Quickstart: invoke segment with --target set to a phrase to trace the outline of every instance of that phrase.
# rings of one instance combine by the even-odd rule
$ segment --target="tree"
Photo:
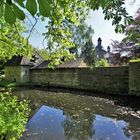
[[[48,48],[51,55],[50,56],[51,59],[56,61],[53,62],[57,65],[69,59],[74,58],[73,54],[71,53],[73,48],[75,48],[76,47],[74,42],[73,40],[74,30],[75,26],[78,26],[79,25],[81,20],[86,17],[88,10],[88,8],[85,2],[79,0],[71,1],[69,0],[65,6],[64,10],[61,5],[57,2],[55,1],[54,5],[55,7],[52,11],[52,16],[47,27],[48,31],[47,33],[44,33],[46,40],[47,38],[48,44]],[[84,4],[86,6],[83,8]]]
[[[49,52],[45,49],[40,49],[34,48],[33,50],[39,54],[44,60],[49,60],[50,59],[49,56]]]
[[[140,46],[140,7],[136,12],[136,14],[135,14],[133,22],[125,28],[125,34],[126,36],[123,40],[123,42],[128,43],[129,42],[135,45],[136,46]]]
[[[88,27],[87,25],[83,24],[81,28],[81,32],[80,30],[81,36],[78,44],[81,46],[81,57],[84,57],[87,63],[91,66],[95,65],[95,56],[96,58],[95,53],[95,46],[93,45],[92,38],[94,31],[91,26]],[[80,36],[80,34],[78,35]]]
[[[125,36],[124,38],[121,42],[115,41],[112,42],[113,51],[119,55],[116,55],[117,59],[114,60],[117,62],[114,62],[120,65],[125,64],[127,64],[128,63],[130,59],[135,59],[140,58],[140,8],[139,8],[136,13],[133,19],[134,19],[132,23],[127,26],[126,26],[125,30],[124,34],[125,32]]]
[[[78,0],[72,1],[74,0],[64,0],[66,1],[58,0],[34,0],[26,0],[28,1],[22,0],[1,0],[0,3],[0,16],[4,15],[6,21],[11,24],[15,23],[16,19],[17,18],[21,20],[24,20],[25,18],[25,13],[23,9],[29,10],[28,11],[32,14],[30,15],[34,16],[37,14],[41,15],[44,17],[50,17],[48,18],[52,19],[52,12],[55,8],[58,8],[54,10],[61,12],[59,11],[63,10],[67,14],[63,15],[66,16],[68,19],[67,15],[69,13],[72,13],[72,17],[69,18],[74,21],[76,16],[75,10],[70,8],[75,8],[76,6],[80,8],[80,7],[84,7],[86,5],[91,9],[96,10],[100,8],[98,7],[102,7],[103,11],[105,14],[105,19],[109,19],[111,18],[113,19],[113,23],[111,24],[116,24],[118,25],[122,19],[122,17],[124,17],[124,21],[127,22],[130,20],[130,17],[123,6],[125,0],[111,0],[113,1],[107,0],[100,0],[96,1],[92,0],[81,0],[83,1]],[[60,10],[57,6],[59,5],[61,8]]]
[[[7,23],[4,19],[5,18],[1,18],[0,21],[0,27],[1,25],[0,30],[0,63],[3,64],[14,55],[26,55],[26,56],[30,54],[31,53],[31,49],[32,49],[31,45],[29,45],[27,40],[22,36],[23,30],[24,32],[24,27],[21,21],[17,21],[14,26],[13,24],[12,26]]]
[[[74,25],[79,25],[81,20],[85,18],[88,13],[89,9],[97,10],[101,6],[105,15],[105,19],[110,20],[108,19],[113,19],[112,22],[113,25],[116,25],[116,32],[121,31],[124,29],[124,25],[125,24],[128,24],[131,20],[131,15],[130,17],[123,6],[125,0],[97,0],[99,1],[91,0],[63,0],[65,1],[59,0],[26,0],[28,1],[22,0],[1,0],[0,3],[0,17],[4,16],[5,19],[7,23],[13,24],[15,23],[17,18],[21,20],[25,20],[25,11],[27,10],[32,16],[36,17],[36,16],[49,18],[49,22],[47,28],[47,32],[45,33],[44,34],[48,41],[48,47],[51,53],[51,58],[55,60],[56,60],[56,64],[60,64],[62,56],[67,56],[66,59],[68,58],[72,58],[74,56],[69,52],[69,48],[73,48],[74,47],[74,43],[72,41],[72,37],[73,35],[71,31],[71,26]],[[123,21],[124,24],[123,25],[122,22]]]

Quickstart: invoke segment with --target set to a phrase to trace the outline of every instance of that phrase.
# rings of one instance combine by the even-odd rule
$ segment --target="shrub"
[[[96,67],[108,67],[109,65],[107,61],[108,60],[102,59],[101,60],[96,62]]]
[[[140,58],[136,58],[138,59],[131,59],[130,62],[140,62]]]
[[[17,97],[12,95],[12,94],[8,92],[3,92],[5,93],[0,93],[0,140],[6,139],[7,140],[15,140],[21,137],[22,134],[25,130],[25,126],[28,120],[29,110],[28,106],[28,102],[24,100],[22,101],[18,101]]]

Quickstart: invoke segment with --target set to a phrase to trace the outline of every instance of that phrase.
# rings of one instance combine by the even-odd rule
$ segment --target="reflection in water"
[[[61,93],[45,92],[37,90],[22,90],[15,93],[22,98],[27,98],[31,100],[31,105],[32,111],[31,116],[32,116],[27,125],[27,130],[21,139],[24,140],[139,140],[140,132],[139,133],[140,128],[139,119],[135,119],[131,116],[125,116],[121,115],[117,116],[118,114],[116,113],[118,108],[110,103],[107,103],[106,101],[93,97],[89,97],[69,94],[65,93]]]
[[[67,139],[73,138],[79,140],[86,140],[91,139],[94,133],[93,127],[92,123],[93,123],[94,116],[93,112],[92,114],[88,111],[78,111],[68,110],[64,110],[66,117],[66,118],[63,123],[65,134],[67,137]]]
[[[126,133],[130,133],[127,131],[127,125],[124,121],[120,120],[122,121],[117,121],[117,120],[105,117],[98,115],[96,115],[94,122],[93,121],[95,132],[95,136],[94,134],[93,139],[114,140],[130,140],[133,138],[131,138],[129,134],[129,136],[125,135],[124,130],[124,129],[128,132]]]
[[[30,120],[27,125],[27,130],[28,130],[26,134],[25,135],[27,140],[29,139],[32,140],[62,140],[67,139],[64,136],[64,130],[62,124],[65,118],[65,116],[63,116],[63,111],[58,109],[51,108],[46,106],[42,106],[39,110]]]
[[[123,130],[124,128],[125,130],[127,126],[124,121],[119,121],[109,118],[98,115],[92,116],[94,115],[89,114],[77,113],[69,112],[69,116],[67,111],[66,115],[62,110],[58,109],[55,109],[51,107],[46,106],[42,106],[39,110],[30,120],[27,125],[27,131],[24,135],[23,139],[38,140],[64,140],[68,139],[77,140],[89,140],[93,139],[110,140],[129,140],[129,137],[126,136]]]

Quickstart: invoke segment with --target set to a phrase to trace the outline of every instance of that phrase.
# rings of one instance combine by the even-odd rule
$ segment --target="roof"
[[[5,66],[29,66],[30,64],[30,62],[26,57],[22,56],[13,56],[11,59],[6,62]]]
[[[59,68],[79,68],[88,67],[84,60],[84,58],[76,58],[78,59],[73,59],[62,64],[57,67]]]
[[[44,60],[43,62],[33,68],[34,69],[43,69],[50,68],[48,66],[51,61],[52,60]]]
[[[86,63],[84,62],[84,58],[76,58],[78,59],[73,59],[69,61],[65,62],[64,63],[59,65],[57,68],[79,68],[88,67]],[[50,68],[48,66],[51,61],[52,60],[46,60],[44,61],[38,65],[33,68],[34,69],[43,69]]]
[[[43,58],[38,51],[34,50],[33,49],[32,56],[38,60],[39,61],[43,61],[44,59]]]

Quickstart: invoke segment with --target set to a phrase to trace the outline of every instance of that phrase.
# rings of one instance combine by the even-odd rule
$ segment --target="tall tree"
[[[81,53],[80,55],[85,58],[86,62],[90,65],[92,66],[95,65],[95,60],[96,62],[95,57],[96,59],[95,51],[95,47],[92,41],[92,39],[94,31],[90,25],[88,28],[88,26],[84,24],[81,26],[84,26],[80,29],[83,29],[79,32],[81,32],[81,37],[79,41],[81,41],[77,44],[80,44],[81,48]]]

